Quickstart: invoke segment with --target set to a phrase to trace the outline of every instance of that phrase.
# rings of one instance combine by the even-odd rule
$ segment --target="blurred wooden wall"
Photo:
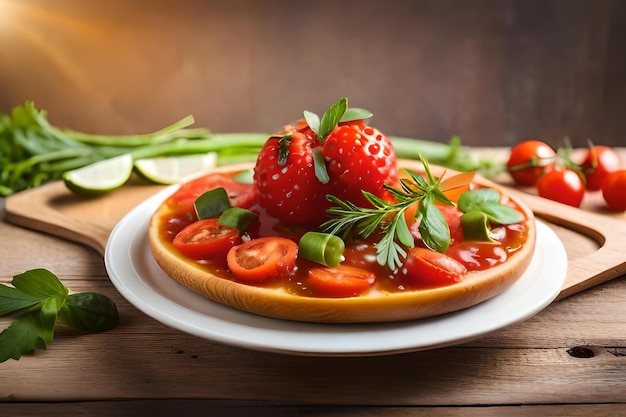
[[[417,137],[445,142],[457,133],[467,145],[511,145],[524,138],[539,137],[558,146],[566,135],[578,146],[590,139],[599,144],[626,145],[626,0],[321,0],[317,1],[277,0],[106,0],[0,0],[0,112],[7,112],[27,99],[47,110],[51,121],[59,126],[97,133],[137,133],[151,131],[192,113],[200,125],[216,131],[272,131],[299,117],[304,109],[320,112],[339,97],[348,96],[352,105],[367,108],[375,114],[372,123],[390,135]]]

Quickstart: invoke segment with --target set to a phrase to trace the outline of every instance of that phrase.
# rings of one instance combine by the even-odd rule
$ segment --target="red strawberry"
[[[338,125],[324,140],[323,154],[336,196],[350,201],[358,206],[366,207],[370,205],[362,194],[361,190],[367,191],[384,199],[387,193],[383,187],[385,183],[392,183],[396,181],[398,176],[395,151],[391,142],[387,136],[375,128],[367,125],[361,120]]]
[[[321,153],[321,144],[311,129],[305,124],[298,124],[298,130],[294,130],[283,135],[269,138],[259,154],[254,172],[254,183],[257,189],[261,206],[265,208],[268,214],[288,224],[299,224],[308,225],[321,223],[326,217],[325,211],[331,204],[324,198],[330,191],[329,185],[321,182],[316,176],[314,162],[313,149],[317,148]]]

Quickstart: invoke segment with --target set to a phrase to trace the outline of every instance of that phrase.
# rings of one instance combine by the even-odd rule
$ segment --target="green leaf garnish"
[[[450,246],[450,230],[444,216],[435,205],[437,201],[444,204],[453,204],[439,189],[440,179],[433,176],[425,156],[420,156],[426,173],[426,178],[408,170],[409,178],[400,179],[400,190],[388,185],[384,186],[395,198],[398,202],[390,203],[368,192],[362,192],[372,206],[371,208],[358,207],[351,202],[343,201],[332,195],[326,197],[337,206],[326,210],[333,217],[322,225],[322,229],[332,234],[341,234],[345,236],[354,232],[365,239],[378,229],[383,233],[383,237],[376,244],[377,262],[382,265],[387,265],[392,271],[400,266],[407,253],[405,249],[413,247],[414,239],[408,228],[404,214],[409,206],[420,203],[415,215],[420,223],[419,229],[425,244],[431,249],[442,252]]]
[[[311,129],[314,133],[318,134],[320,126],[320,119],[318,115],[317,114],[310,111],[305,111],[303,112],[304,118]]]
[[[341,117],[340,122],[344,122],[360,120],[371,118],[374,115],[369,111],[364,109],[358,108],[348,108],[345,112],[343,116]]]
[[[338,124],[344,115],[348,107],[348,102],[347,98],[341,98],[327,109],[323,115],[320,122],[319,129],[317,133],[319,140],[323,141],[334,129]]]
[[[12,287],[0,285],[0,316],[12,313],[19,315],[11,325],[0,333],[0,363],[11,358],[17,360],[24,354],[32,352],[36,349],[46,349],[48,343],[53,340],[56,323],[60,321],[76,329],[92,332],[97,332],[109,330],[116,326],[119,320],[115,304],[107,296],[96,293],[78,293],[69,295],[69,289],[50,271],[43,269],[34,269],[12,277]]]
[[[223,211],[231,207],[227,192],[222,186],[208,191],[199,196],[194,202],[194,206],[198,219],[206,219],[220,215]]]
[[[500,203],[500,194],[497,190],[490,188],[482,188],[474,190],[468,191],[460,195],[458,205],[460,210],[466,213],[473,211],[478,211],[486,214],[490,222],[497,224],[503,225],[519,223],[524,220],[524,215],[512,207]]]
[[[326,184],[330,181],[330,178],[324,160],[322,149],[321,147],[316,147],[318,148],[313,148],[311,152],[312,152],[314,164],[314,171],[317,178],[321,183]]]
[[[245,231],[252,221],[256,218],[256,214],[249,210],[237,207],[230,207],[223,211],[218,219],[218,224],[224,226],[235,228],[241,232]]]

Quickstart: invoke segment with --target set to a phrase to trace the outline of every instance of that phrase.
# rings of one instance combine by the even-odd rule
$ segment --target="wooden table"
[[[401,416],[414,415],[449,416],[626,415],[626,280],[624,276],[554,303],[534,317],[474,341],[450,348],[374,357],[308,357],[253,351],[208,341],[165,326],[140,312],[119,294],[108,279],[101,255],[88,247],[0,221],[0,280],[9,282],[13,275],[35,268],[46,268],[56,273],[72,291],[96,291],[109,295],[117,304],[122,319],[118,328],[102,334],[83,334],[60,328],[47,350],[0,364],[0,415],[20,416],[83,415],[88,416],[121,415],[184,415],[273,416],[278,415],[337,416]],[[570,244],[573,231],[553,225],[571,258],[595,250],[595,245]],[[584,203],[591,208],[600,196],[595,196]],[[0,328],[7,327],[9,319],[1,318]]]

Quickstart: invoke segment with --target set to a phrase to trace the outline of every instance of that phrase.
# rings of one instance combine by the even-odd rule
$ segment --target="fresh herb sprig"
[[[415,215],[420,234],[426,246],[439,252],[443,252],[449,247],[451,240],[449,227],[443,214],[435,203],[439,202],[449,205],[454,205],[440,189],[441,178],[437,178],[432,174],[426,157],[419,155],[426,174],[426,178],[408,170],[409,178],[400,179],[400,190],[389,185],[384,186],[393,196],[397,202],[390,203],[368,192],[362,192],[372,206],[371,208],[358,207],[349,201],[344,201],[332,195],[326,197],[337,206],[327,210],[328,214],[334,217],[324,223],[322,229],[332,234],[340,234],[345,237],[353,231],[365,239],[377,230],[381,230],[383,237],[375,244],[377,252],[377,262],[394,270],[402,264],[402,260],[407,254],[405,248],[413,248],[414,240],[406,221],[405,212],[410,207],[418,203]]]
[[[53,340],[56,323],[60,322],[75,329],[91,333],[107,331],[116,327],[119,321],[119,314],[113,301],[103,294],[92,292],[70,293],[68,288],[51,272],[45,269],[33,269],[13,277],[12,286],[0,284],[0,316],[12,314],[18,317],[9,326],[0,333],[0,363],[12,358],[18,361],[23,354],[32,352],[36,349],[46,349],[48,343]]]

